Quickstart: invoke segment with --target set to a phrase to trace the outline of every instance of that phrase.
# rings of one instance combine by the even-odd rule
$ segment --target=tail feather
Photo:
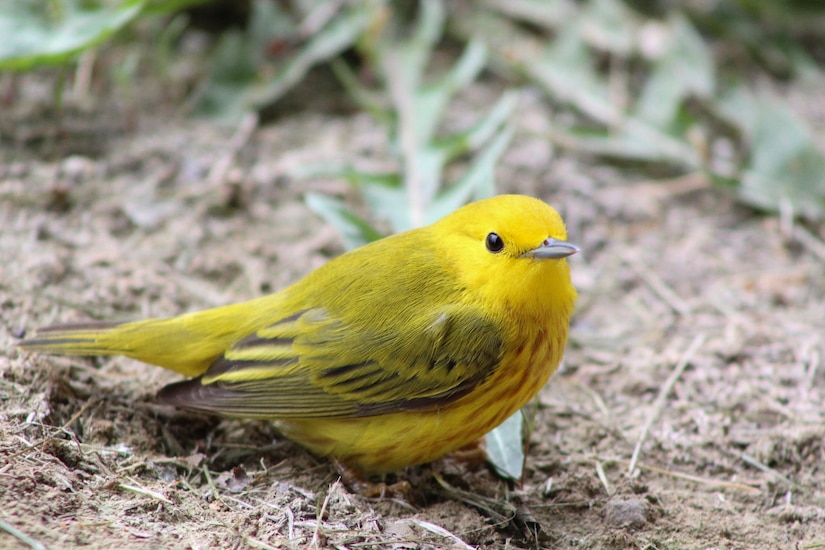
[[[232,331],[221,331],[220,326],[194,314],[164,319],[149,319],[131,322],[109,322],[54,325],[37,330],[33,338],[18,343],[18,347],[27,350],[59,355],[123,355],[143,362],[160,366],[191,377],[199,376],[205,372],[210,364],[230,346],[235,337]]]
[[[22,349],[61,355],[124,355],[146,363],[157,365],[191,377],[203,375],[213,361],[239,340],[283,316],[280,296],[273,295],[251,301],[168,318],[159,318],[128,322],[97,322],[55,325],[38,330],[33,338],[17,344]]]
[[[112,355],[118,352],[103,347],[98,341],[104,333],[124,324],[123,322],[85,322],[54,325],[37,329],[35,338],[22,341],[17,344],[18,347],[28,350],[63,355]]]

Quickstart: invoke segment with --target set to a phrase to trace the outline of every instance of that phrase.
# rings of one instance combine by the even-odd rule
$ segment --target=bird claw
[[[367,498],[386,498],[407,497],[412,491],[409,481],[403,480],[390,484],[384,482],[374,483],[364,478],[361,472],[337,460],[332,460],[340,476],[342,481],[349,489],[358,494]]]
[[[458,464],[463,464],[465,468],[470,471],[477,471],[483,468],[487,461],[488,457],[484,438],[481,438],[445,455],[442,459],[447,463],[451,462]]]

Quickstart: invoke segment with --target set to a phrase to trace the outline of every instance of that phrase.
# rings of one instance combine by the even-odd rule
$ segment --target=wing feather
[[[443,407],[466,394],[489,377],[499,365],[503,351],[503,336],[499,327],[473,307],[453,304],[401,322],[368,325],[373,329],[348,324],[321,308],[305,310],[260,330],[236,343],[199,378],[167,386],[158,394],[161,400],[180,406],[231,416],[286,419],[290,418],[355,417]]]

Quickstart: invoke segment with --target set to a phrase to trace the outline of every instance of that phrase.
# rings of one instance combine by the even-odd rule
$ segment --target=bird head
[[[443,236],[442,243],[460,284],[483,303],[494,304],[522,315],[546,316],[551,310],[569,316],[575,303],[576,293],[570,279],[569,267],[565,258],[580,251],[578,247],[568,242],[564,222],[556,210],[540,200],[522,195],[501,195],[469,204],[457,210],[432,226]]]

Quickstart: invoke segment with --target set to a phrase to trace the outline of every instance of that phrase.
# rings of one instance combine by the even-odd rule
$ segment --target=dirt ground
[[[536,195],[556,206],[566,218],[571,239],[585,250],[570,262],[580,298],[564,366],[542,392],[523,485],[513,488],[484,468],[475,472],[445,461],[400,473],[415,486],[408,499],[368,499],[346,491],[331,466],[286,440],[264,422],[222,421],[155,404],[154,392],[177,375],[123,358],[59,358],[18,352],[13,343],[25,332],[55,322],[164,316],[240,301],[279,289],[342,251],[338,235],[308,210],[302,199],[308,189],[358,199],[342,180],[300,178],[301,170],[323,163],[352,163],[373,168],[392,167],[384,129],[366,115],[295,110],[265,124],[221,128],[162,107],[135,111],[116,104],[67,109],[60,123],[20,100],[3,118],[0,157],[0,473],[0,548],[299,548],[313,545],[332,548],[811,549],[825,546],[825,226],[798,226],[748,210],[698,175],[656,182],[553,147],[545,137],[554,112],[535,94],[525,92],[513,123],[518,135],[499,167],[499,190]],[[450,121],[459,127],[496,98],[494,87],[470,88]],[[812,110],[812,121],[824,135],[825,121]]]

